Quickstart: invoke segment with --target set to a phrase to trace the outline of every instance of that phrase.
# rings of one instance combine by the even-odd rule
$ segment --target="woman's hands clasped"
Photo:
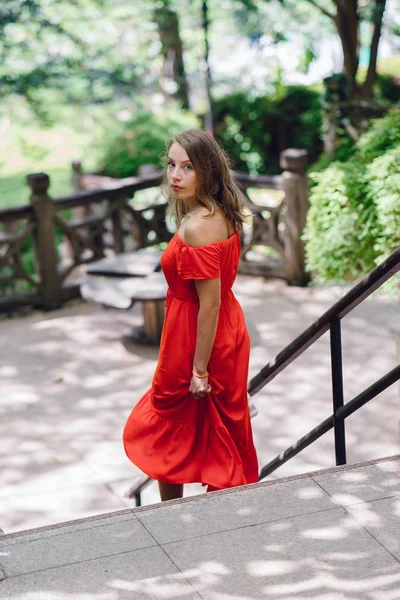
[[[208,377],[204,377],[200,378],[192,375],[189,388],[190,393],[197,399],[201,398],[210,393],[212,388],[208,382]]]

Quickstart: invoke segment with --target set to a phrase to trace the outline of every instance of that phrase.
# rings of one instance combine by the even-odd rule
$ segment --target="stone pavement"
[[[104,310],[98,306],[77,301],[51,313],[36,312],[10,319],[2,318],[0,324],[0,526],[7,533],[132,507],[134,503],[123,495],[131,485],[135,469],[125,456],[121,442],[122,428],[130,410],[150,384],[157,358],[157,350],[138,346],[125,349],[120,337],[141,321],[140,306],[129,312]],[[254,438],[262,466],[332,413],[329,338],[327,333],[255,397],[260,414],[253,420]],[[244,309],[252,343],[250,371],[251,377],[344,293],[346,288],[308,289],[290,287],[279,281],[267,282],[260,278],[240,276],[235,285],[235,292]],[[350,399],[397,364],[395,334],[400,331],[400,305],[376,294],[343,320],[345,399]],[[347,420],[348,463],[354,463],[399,453],[399,392],[397,384],[379,396]],[[270,479],[313,471],[335,465],[331,431],[272,475]],[[143,494],[143,504],[158,502],[157,484],[152,484]],[[202,486],[196,484],[186,487],[185,495],[203,493]]]
[[[4,600],[216,600],[255,600],[259,598],[274,600],[400,600],[400,456],[360,465],[344,467],[233,489],[148,507],[103,515],[79,522],[66,523],[20,534],[11,534],[0,537],[0,597]]]

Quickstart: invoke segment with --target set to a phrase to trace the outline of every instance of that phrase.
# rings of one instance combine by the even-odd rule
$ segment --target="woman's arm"
[[[193,368],[196,373],[203,376],[207,371],[207,367],[211,353],[215,338],[218,322],[220,306],[220,278],[209,280],[196,280],[195,284],[199,299],[200,306],[198,316],[197,337]]]
[[[193,365],[193,372],[202,377],[191,376],[190,390],[195,397],[201,397],[210,391],[207,376],[207,369],[214,342],[218,324],[221,299],[221,282],[219,277],[214,279],[200,280],[194,281],[199,299],[199,307],[196,343]],[[185,227],[185,241],[193,247],[197,247],[220,240],[224,232],[221,232],[221,219],[203,219]]]
[[[196,345],[193,364],[193,373],[190,385],[190,390],[195,397],[201,397],[210,391],[207,374],[207,367],[214,343],[218,322],[220,306],[220,278],[208,280],[196,280],[195,284],[199,299],[200,306],[198,316]],[[197,378],[195,374],[202,376]]]

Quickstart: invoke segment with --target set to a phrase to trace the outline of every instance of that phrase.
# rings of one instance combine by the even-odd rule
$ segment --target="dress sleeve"
[[[177,262],[177,268],[179,276],[183,279],[203,280],[208,279],[214,279],[220,277],[220,254],[221,250],[219,245],[212,245],[198,247],[193,247],[185,245],[177,248],[176,258]]]

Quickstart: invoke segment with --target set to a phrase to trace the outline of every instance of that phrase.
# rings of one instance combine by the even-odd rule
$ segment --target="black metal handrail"
[[[333,414],[262,468],[259,479],[264,478],[331,429],[334,428],[336,465],[346,464],[345,419],[388,387],[400,379],[400,364],[350,401],[344,404],[342,365],[341,319],[345,316],[400,270],[400,247],[382,263],[356,285],[273,359],[250,381],[248,392],[252,396],[261,389],[316,341],[327,331],[330,330],[331,363],[333,404],[334,408]]]

